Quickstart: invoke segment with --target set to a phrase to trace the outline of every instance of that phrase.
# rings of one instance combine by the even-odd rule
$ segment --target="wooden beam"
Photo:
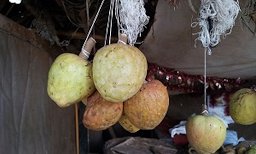
[[[57,34],[59,36],[63,36],[73,38],[71,39],[85,40],[86,36],[86,34],[81,32],[74,32],[76,33],[72,32],[68,32],[58,31]],[[96,40],[104,41],[105,40],[105,36],[99,35],[95,35],[92,37]],[[113,42],[117,42],[118,40],[118,38],[116,37],[112,37],[111,41]]]

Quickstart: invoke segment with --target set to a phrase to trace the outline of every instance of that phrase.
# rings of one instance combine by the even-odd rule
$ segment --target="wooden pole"
[[[79,135],[79,118],[78,109],[78,105],[76,102],[75,107],[75,124],[76,138],[76,154],[80,154],[80,143],[79,138],[80,140]]]

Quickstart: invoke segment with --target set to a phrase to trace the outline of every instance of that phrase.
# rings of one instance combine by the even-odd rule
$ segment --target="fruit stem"
[[[96,40],[91,37],[90,37],[86,43],[85,41],[83,45],[80,53],[79,56],[80,57],[86,60],[89,58],[91,51],[95,45],[96,44]]]

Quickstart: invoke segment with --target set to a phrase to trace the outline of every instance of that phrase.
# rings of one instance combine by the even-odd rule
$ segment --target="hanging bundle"
[[[128,36],[128,38],[129,44],[134,45],[137,39],[138,35],[140,35],[142,31],[143,32],[145,25],[147,25],[149,21],[149,17],[146,14],[146,12],[144,6],[144,1],[142,0],[119,0],[116,11],[116,17],[119,24],[120,31]]]
[[[239,5],[238,0],[201,0],[200,12],[199,13],[200,17],[199,17],[197,22],[192,23],[193,28],[199,25],[201,31],[197,33],[194,34],[199,36],[196,38],[196,42],[198,40],[202,42],[203,47],[207,49],[209,54],[211,54],[211,47],[215,46],[221,41],[220,37],[223,36],[225,37],[226,35],[230,34],[235,23],[235,21],[240,10],[240,6]]]

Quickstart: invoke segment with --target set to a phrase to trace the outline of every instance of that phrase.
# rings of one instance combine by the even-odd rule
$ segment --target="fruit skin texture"
[[[169,104],[169,97],[167,89],[160,81],[156,80],[152,80],[152,81],[145,83],[136,95],[124,102],[124,112],[132,124],[140,129],[149,130],[153,129],[160,124],[167,112]]]
[[[127,131],[131,133],[134,133],[139,131],[140,129],[133,125],[125,114],[123,114],[119,120],[119,124]]]
[[[100,94],[96,91],[94,94],[89,97],[86,104],[87,104],[83,117],[83,125],[89,129],[97,131],[103,130],[108,128],[116,123],[117,123],[121,116],[123,111],[123,103],[114,103],[103,99]]]
[[[210,154],[214,153],[223,145],[226,135],[226,125],[219,118],[215,116],[203,115],[196,115],[189,118],[186,124],[186,134],[189,142],[194,149],[200,154]]]
[[[95,55],[93,62],[93,78],[96,88],[102,96],[105,99],[112,102],[123,102],[129,98],[136,94],[141,87],[146,77],[147,71],[147,62],[145,57],[141,51],[137,48],[132,46],[119,43],[120,44],[111,44],[99,49]]]
[[[251,147],[250,148],[245,154],[256,154],[256,145],[255,145]]]
[[[91,64],[87,61],[74,54],[69,53],[66,53],[59,55],[52,64],[48,74],[48,78],[47,91],[49,96],[58,106],[62,107],[66,107],[80,101],[85,97],[89,96],[91,94],[95,91],[95,88],[92,77],[92,68]]]
[[[244,125],[248,125],[256,123],[256,92],[250,89],[248,89],[244,88],[239,90],[232,95],[230,103],[230,114],[232,118],[236,123]]]

